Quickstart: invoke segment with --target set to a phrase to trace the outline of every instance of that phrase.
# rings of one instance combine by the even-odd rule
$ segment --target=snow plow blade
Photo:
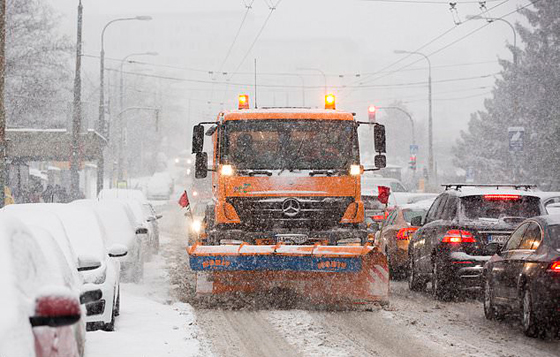
[[[237,293],[261,293],[277,288],[289,290],[314,302],[321,303],[348,304],[388,303],[389,285],[389,276],[386,258],[378,249],[370,246],[325,246],[321,245],[309,246],[287,245],[231,245],[209,246],[197,244],[188,248],[191,269],[197,272],[196,295],[213,295]]]

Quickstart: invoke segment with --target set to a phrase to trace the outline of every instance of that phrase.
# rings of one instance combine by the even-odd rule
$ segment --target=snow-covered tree
[[[511,61],[501,60],[502,70],[501,79],[497,80],[493,92],[493,97],[485,101],[485,110],[472,114],[468,130],[461,133],[461,137],[454,149],[456,165],[463,168],[474,167],[477,182],[522,182],[537,183],[547,189],[560,189],[560,100],[560,21],[560,1],[541,1],[535,3],[533,9],[519,10],[528,20],[532,27],[526,28],[517,23],[516,28],[525,48],[517,51],[518,63],[516,67]],[[508,130],[509,126],[523,126],[525,130],[525,144],[523,153],[514,154],[509,152]],[[516,50],[510,46],[511,51]]]
[[[71,60],[72,44],[68,39],[57,32],[57,17],[47,3],[40,0],[7,0],[6,61],[6,105],[8,122],[9,126],[59,127],[65,124],[68,103],[71,99],[72,78],[73,68]]]

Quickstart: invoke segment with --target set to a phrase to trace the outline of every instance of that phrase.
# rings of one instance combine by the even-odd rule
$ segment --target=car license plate
[[[302,244],[308,241],[308,236],[305,234],[277,234],[276,237],[277,241],[280,242],[296,244]]]
[[[495,243],[504,244],[508,240],[509,236],[510,235],[488,235],[488,243]]]

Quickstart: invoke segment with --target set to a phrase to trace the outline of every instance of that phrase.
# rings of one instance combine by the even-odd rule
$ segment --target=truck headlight
[[[361,171],[361,169],[360,165],[351,165],[350,168],[350,175],[355,176],[360,175]]]
[[[194,232],[199,233],[201,229],[202,226],[201,221],[197,220],[193,220],[191,227]]]
[[[222,165],[221,172],[222,175],[227,176],[232,176],[233,174],[233,169],[232,165]]]

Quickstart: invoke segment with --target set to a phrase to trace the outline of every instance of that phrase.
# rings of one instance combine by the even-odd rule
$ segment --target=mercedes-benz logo
[[[287,199],[283,202],[282,206],[282,210],[285,216],[292,217],[294,217],[298,215],[301,209],[299,201],[295,199]]]

